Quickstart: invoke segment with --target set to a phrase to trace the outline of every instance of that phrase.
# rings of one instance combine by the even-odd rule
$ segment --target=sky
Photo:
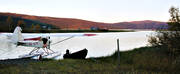
[[[8,12],[15,13],[32,15],[41,16],[46,16],[64,18],[74,18],[81,19],[98,22],[113,23],[128,21],[136,21],[147,20],[162,21],[166,22],[170,18],[169,13],[169,9],[171,6],[180,7],[180,0],[0,0],[0,12]]]

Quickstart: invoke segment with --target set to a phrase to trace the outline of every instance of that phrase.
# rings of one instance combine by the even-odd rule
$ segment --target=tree
[[[39,24],[36,25],[36,30],[40,30],[41,28]]]
[[[19,20],[17,25],[21,26],[22,28],[26,28],[26,24],[23,20]]]
[[[174,59],[175,62],[176,60],[176,58],[180,56],[180,15],[179,8],[171,7],[169,11],[171,17],[170,18],[168,24],[168,29],[167,31],[161,30],[156,31],[156,32],[157,33],[152,36],[150,36],[149,41],[149,43],[153,46],[160,46],[164,48],[165,50],[167,47],[170,57],[171,55],[172,59]]]
[[[35,25],[33,23],[31,26],[31,30],[35,30]]]
[[[180,29],[180,15],[179,8],[171,7],[169,11],[171,17],[168,23],[169,25],[169,30],[174,31],[179,31]]]
[[[41,31],[41,27],[38,23],[35,27],[37,32],[40,32]]]
[[[7,18],[6,22],[9,27],[9,31],[13,30],[12,29],[12,26],[13,20],[11,16],[7,16],[9,17]]]

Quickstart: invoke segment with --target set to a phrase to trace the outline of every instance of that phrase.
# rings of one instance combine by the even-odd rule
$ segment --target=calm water
[[[71,53],[72,52],[73,52],[86,48],[88,49],[88,53],[87,57],[97,57],[110,55],[117,50],[117,39],[121,40],[120,41],[120,51],[124,51],[131,50],[134,48],[143,47],[141,46],[146,46],[148,43],[148,36],[154,31],[140,31],[138,32],[125,32],[107,33],[94,33],[98,35],[97,36],[89,37],[75,37],[71,39],[55,45],[52,45],[51,48],[52,50],[60,52],[63,54],[65,53],[66,49],[69,49]],[[20,46],[16,47],[15,45],[8,43],[8,39],[4,36],[0,36],[0,43],[1,41],[0,48],[0,59],[7,59],[18,58],[19,55],[21,55],[29,53],[33,48],[29,47],[24,47]],[[56,42],[64,39],[68,37],[51,37],[52,41],[52,43],[54,43]],[[63,57],[61,56],[57,58],[60,59]],[[56,33],[59,34],[64,34],[62,33]]]

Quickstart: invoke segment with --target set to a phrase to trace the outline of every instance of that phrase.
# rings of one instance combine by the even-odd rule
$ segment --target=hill
[[[153,21],[149,20],[141,21],[123,22],[117,23],[108,23],[96,22],[79,19],[67,18],[61,18],[51,17],[39,16],[27,15],[23,14],[9,13],[0,13],[0,16],[8,16],[24,19],[38,22],[46,24],[49,24],[57,27],[61,29],[88,29],[93,28],[110,29],[153,29],[162,28],[163,26],[163,30],[165,28],[167,28],[167,26],[166,22]]]
[[[115,23],[111,25],[113,25],[112,28],[115,29],[113,28],[121,29],[119,28],[126,29],[167,29],[168,25],[166,22],[153,21],[149,20],[144,20],[146,21],[139,21],[125,22]]]
[[[1,25],[0,30],[2,32],[6,32],[11,31],[12,32],[18,23],[19,24],[23,24],[20,26],[24,29],[22,30],[28,30],[26,29],[30,30],[34,30],[30,28],[36,28],[36,26],[39,30],[40,29],[44,27],[44,29],[53,28],[58,28],[55,26],[47,23],[43,23],[35,20],[27,19],[15,16],[9,15],[5,14],[7,13],[3,13],[1,14],[0,12],[0,27]]]

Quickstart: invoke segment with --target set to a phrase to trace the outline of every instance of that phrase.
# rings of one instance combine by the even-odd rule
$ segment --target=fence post
[[[119,43],[119,39],[117,39],[117,50],[118,48],[117,52],[118,58],[117,56],[118,66],[119,68],[120,64],[120,54]]]

